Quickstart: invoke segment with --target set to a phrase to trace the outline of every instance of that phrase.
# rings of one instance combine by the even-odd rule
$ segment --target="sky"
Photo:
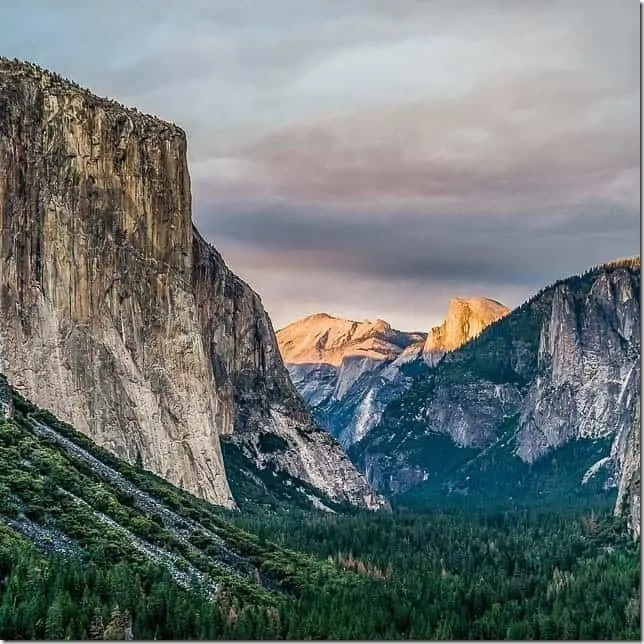
[[[605,261],[639,253],[640,222],[639,7],[637,0],[478,0],[112,0],[108,2],[24,0],[0,3],[0,54],[38,63],[97,92],[179,124],[187,131],[195,222],[204,235],[259,294],[277,329],[302,316],[322,311],[359,320],[381,318],[403,330],[425,330],[443,320],[450,297],[485,296],[515,307],[547,283]]]

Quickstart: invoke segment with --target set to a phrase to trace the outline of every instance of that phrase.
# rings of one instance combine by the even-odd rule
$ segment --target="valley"
[[[246,504],[241,513],[216,507],[176,488],[151,473],[116,458],[64,423],[6,388],[2,406],[8,411],[0,423],[0,499],[0,636],[9,639],[282,639],[343,639],[608,638],[636,639],[639,632],[639,547],[607,504],[573,502],[554,512],[517,506],[475,511],[438,503],[430,513],[398,507],[391,513],[372,513],[345,506],[332,514],[282,505]]]
[[[640,639],[641,298],[639,257],[612,261],[546,285],[514,309],[488,297],[451,297],[443,323],[421,331],[400,331],[381,318],[359,321],[317,312],[276,331],[259,294],[233,271],[194,223],[186,134],[180,127],[99,96],[33,63],[0,59],[0,639],[243,639],[458,639]]]
[[[316,419],[344,444],[351,458],[377,490],[419,507],[432,507],[448,496],[453,502],[498,507],[512,503],[557,505],[570,497],[611,499],[619,513],[626,511],[634,531],[639,534],[639,481],[625,483],[623,473],[641,460],[639,454],[625,454],[639,430],[640,364],[640,260],[636,258],[613,261],[546,287],[512,312],[485,298],[452,301],[445,322],[422,339],[367,359],[358,356],[370,342],[383,342],[369,330],[359,346],[346,334],[330,340],[341,324],[360,329],[359,324],[316,315],[317,330],[311,328],[310,317],[278,331],[277,338],[296,387],[312,407]],[[331,342],[335,362],[325,354],[323,341]],[[392,337],[406,337],[402,331],[390,331]],[[369,409],[369,424],[364,422],[365,409]],[[362,329],[376,328],[363,323]]]

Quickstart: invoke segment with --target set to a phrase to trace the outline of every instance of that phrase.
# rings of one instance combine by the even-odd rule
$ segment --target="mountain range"
[[[316,419],[336,437],[345,448],[362,439],[378,422],[387,404],[402,393],[411,382],[403,366],[415,363],[435,364],[445,353],[458,347],[476,336],[488,325],[506,314],[510,310],[495,300],[480,298],[455,298],[450,301],[447,317],[441,325],[431,328],[429,333],[405,332],[393,329],[387,322],[380,320],[360,322],[338,318],[322,313],[306,317],[277,331],[278,345],[292,381],[311,408]]]
[[[623,260],[556,282],[513,311],[489,298],[452,299],[444,322],[427,333],[398,331],[382,320],[357,322],[316,313],[275,333],[258,295],[228,268],[220,254],[200,235],[191,220],[191,198],[185,133],[175,125],[104,99],[32,64],[0,60],[0,217],[3,233],[0,259],[0,370],[18,392],[70,424],[119,457],[155,473],[206,500],[231,508],[260,498],[301,503],[331,511],[339,503],[374,509],[388,507],[385,495],[419,499],[454,495],[502,500],[593,489],[617,490],[618,506],[634,517],[637,504],[639,442],[632,432],[639,419],[640,260]]]
[[[317,313],[275,332],[258,294],[233,272],[193,223],[186,134],[177,126],[101,97],[33,64],[0,59],[0,638],[12,639],[503,639],[639,637],[640,490],[641,428],[640,259],[631,258],[600,265],[547,286],[514,311],[487,297],[451,299],[444,322],[426,332],[395,330],[385,320],[354,321]]]
[[[386,322],[357,323],[318,314],[279,330],[276,337],[294,383],[312,407],[315,417],[346,446],[352,459],[378,491],[412,501],[479,498],[493,504],[595,493],[618,494],[616,512],[627,512],[636,533],[639,528],[640,261],[637,257],[599,266],[546,287],[514,312],[495,301],[483,298],[451,300],[445,323],[432,329],[426,339],[392,330]],[[346,329],[361,332],[355,339]]]

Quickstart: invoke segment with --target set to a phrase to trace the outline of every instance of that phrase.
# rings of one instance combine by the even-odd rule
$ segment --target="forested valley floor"
[[[258,536],[260,546],[272,540],[290,549],[309,552],[343,573],[331,576],[314,568],[300,569],[294,561],[285,592],[272,602],[261,596],[244,598],[225,593],[207,599],[200,591],[180,589],[164,567],[148,563],[94,559],[90,564],[76,557],[46,557],[25,541],[0,532],[0,635],[4,638],[113,638],[129,623],[136,639],[200,638],[265,639],[273,638],[318,639],[640,639],[640,549],[610,512],[579,508],[573,511],[551,512],[515,511],[490,516],[444,511],[417,513],[397,512],[385,517],[362,513],[346,516],[272,514],[237,516],[234,522]]]
[[[612,516],[613,499],[595,499],[529,507],[494,507],[463,503],[374,513],[337,507],[335,512],[307,510],[294,504],[248,500],[239,511],[224,510],[200,500],[147,471],[116,458],[83,435],[13,392],[14,415],[0,422],[0,639],[517,639],[640,639],[640,541],[634,540],[624,520]]]

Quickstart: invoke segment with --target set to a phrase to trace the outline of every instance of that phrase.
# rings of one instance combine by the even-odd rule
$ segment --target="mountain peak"
[[[464,297],[455,297],[450,299],[449,303],[449,307],[454,306],[464,306],[476,310],[489,310],[490,308],[499,307],[508,310],[504,305],[496,300],[490,298],[479,296],[466,298]]]
[[[509,313],[510,309],[497,301],[486,297],[475,297],[467,298],[460,297],[449,300],[447,316],[442,324],[431,329],[428,335],[423,351],[429,364],[435,364],[445,352],[455,350],[478,335],[488,326]]]
[[[279,347],[285,362],[292,364],[324,363],[339,366],[345,357],[359,357],[377,360],[393,360],[410,344],[421,342],[425,339],[425,334],[412,332],[408,333],[393,329],[389,323],[381,319],[359,321],[335,317],[325,313],[317,313],[291,323],[276,333]]]

